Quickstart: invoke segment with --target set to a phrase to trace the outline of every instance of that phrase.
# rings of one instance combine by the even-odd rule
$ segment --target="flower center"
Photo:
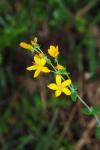
[[[63,88],[62,84],[58,84],[57,87],[58,85],[58,90],[60,90],[60,92]]]

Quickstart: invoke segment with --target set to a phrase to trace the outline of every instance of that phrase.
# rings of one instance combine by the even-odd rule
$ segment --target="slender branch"
[[[94,0],[96,1],[92,1],[80,10],[76,13],[76,16],[82,16],[92,9],[96,4],[98,1],[99,0]]]
[[[84,103],[86,102],[78,95],[77,94],[78,99],[82,102],[85,107],[87,107],[87,108],[91,113],[92,109],[93,108],[91,108],[86,104],[88,103]]]
[[[58,115],[59,111],[59,109],[57,108],[51,121],[48,131],[49,133],[51,131],[54,125]]]

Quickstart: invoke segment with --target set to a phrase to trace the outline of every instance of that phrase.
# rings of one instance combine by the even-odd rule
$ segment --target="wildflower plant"
[[[77,90],[72,82],[72,81],[69,76],[69,74],[66,69],[65,67],[60,64],[59,65],[58,57],[60,53],[58,45],[57,46],[51,45],[50,46],[48,49],[48,55],[43,52],[40,47],[40,46],[37,41],[37,38],[33,38],[35,39],[29,44],[25,42],[21,42],[20,44],[20,48],[21,47],[28,50],[28,51],[32,53],[33,57],[33,65],[26,68],[29,71],[35,71],[33,77],[36,78],[41,74],[39,73],[47,73],[45,74],[53,73],[55,78],[55,81],[46,86],[48,87],[48,88],[55,91],[55,96],[57,97],[61,95],[63,93],[68,96],[70,96],[73,102],[75,102],[79,100],[84,106],[83,113],[87,115],[91,115],[95,117],[96,121],[96,134],[100,139],[100,121],[97,115],[99,112],[100,114],[100,107],[90,107],[80,96],[77,91]],[[57,113],[58,112],[54,113],[57,114]],[[50,59],[49,57],[50,55]],[[54,59],[51,59],[52,58]]]

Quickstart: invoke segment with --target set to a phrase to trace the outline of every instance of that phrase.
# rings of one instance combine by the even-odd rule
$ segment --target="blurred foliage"
[[[29,55],[26,56],[18,46],[20,41],[24,41],[35,35],[39,37],[40,41],[43,45],[44,49],[47,49],[48,43],[52,41],[59,45],[62,51],[62,58],[60,61],[68,65],[71,70],[70,70],[73,74],[77,72],[80,73],[88,72],[91,78],[94,78],[97,74],[100,64],[99,52],[100,46],[99,28],[100,24],[99,0],[86,0],[82,1],[76,0],[49,0],[45,1],[41,0],[33,1],[35,0],[0,0],[0,109],[0,149],[5,150],[14,149],[18,150],[27,149],[28,146],[31,149],[41,150],[41,146],[43,150],[53,149],[56,150],[73,150],[75,145],[76,139],[66,136],[64,138],[60,139],[59,133],[61,128],[63,128],[63,124],[59,121],[58,125],[54,125],[53,129],[48,134],[48,128],[53,116],[54,111],[57,107],[66,111],[67,107],[72,103],[63,99],[57,101],[51,96],[47,103],[47,108],[51,110],[48,113],[48,119],[43,118],[44,109],[42,105],[41,100],[37,93],[32,95],[26,94],[27,88],[23,87],[19,81],[18,83],[18,77],[22,76],[27,78],[25,71],[25,67],[28,59],[30,59]],[[74,122],[73,125],[76,131],[80,131],[78,124],[76,128]],[[76,133],[76,137],[80,135],[81,131],[77,135]],[[73,99],[75,102],[77,98]],[[72,93],[73,94],[75,98],[75,93]],[[14,97],[18,96],[18,98]]]

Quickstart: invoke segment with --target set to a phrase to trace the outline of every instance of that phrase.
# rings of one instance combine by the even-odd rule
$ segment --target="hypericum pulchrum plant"
[[[50,45],[49,50],[48,48],[48,53],[53,60],[50,59],[48,55],[43,52],[40,47],[40,46],[37,41],[37,38],[33,38],[35,39],[29,44],[25,42],[21,42],[20,44],[20,48],[21,47],[28,50],[30,52],[31,52],[34,57],[33,65],[26,68],[29,71],[35,71],[33,77],[36,78],[42,73],[48,73],[46,74],[53,73],[55,77],[55,79],[54,83],[50,83],[48,86],[48,88],[55,91],[55,96],[57,97],[61,95],[63,92],[65,95],[69,95],[71,97],[72,101],[80,100],[80,102],[86,107],[83,110],[83,112],[87,115],[91,115],[95,117],[96,121],[96,134],[99,139],[100,137],[100,121],[97,115],[98,114],[100,113],[100,106],[92,107],[88,106],[86,102],[81,98],[73,84],[65,67],[60,64],[59,63],[58,58],[59,54],[59,50],[58,46]],[[52,71],[51,69],[52,67]],[[68,79],[65,79],[66,78]]]

